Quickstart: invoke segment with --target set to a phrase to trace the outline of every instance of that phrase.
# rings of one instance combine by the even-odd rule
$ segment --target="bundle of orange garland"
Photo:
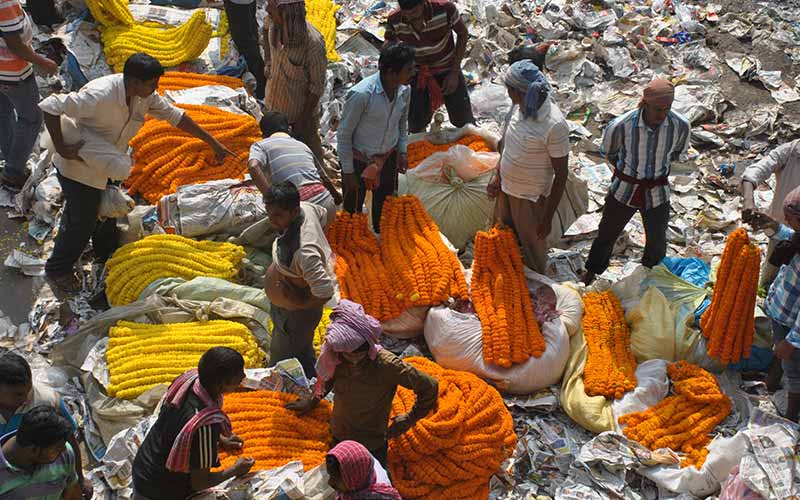
[[[351,300],[362,305],[367,313],[384,322],[396,317],[402,312],[391,292],[390,281],[381,257],[381,251],[377,238],[368,226],[367,214],[352,214],[345,212],[339,212],[334,222],[328,229],[327,238],[336,255],[335,272],[337,276],[342,298]]]
[[[494,228],[489,232],[479,231],[475,237],[475,250],[471,288],[472,300],[481,322],[483,339],[483,358],[485,362],[507,367],[524,362],[532,356],[537,357],[541,356],[545,349],[545,342],[533,311],[531,300],[524,272],[521,254],[512,230]]]
[[[723,364],[736,363],[743,358],[749,358],[753,340],[755,304],[758,286],[760,261],[760,248],[750,242],[747,233],[743,228],[739,228],[729,235],[722,257],[715,284],[711,304],[702,316],[700,324],[704,336],[707,340],[707,352],[710,357],[720,360]]]
[[[151,203],[156,203],[164,196],[175,192],[179,186],[215,180],[242,177],[246,170],[250,146],[261,138],[259,126],[251,116],[231,113],[212,106],[200,105],[179,105],[202,127],[232,151],[236,156],[226,158],[221,164],[217,163],[213,150],[204,142],[172,126],[164,121],[149,118],[139,132],[131,141],[134,163],[131,174],[126,183],[131,195],[139,193]]]
[[[331,411],[331,404],[324,400],[312,411],[302,416],[285,408],[286,403],[297,400],[297,395],[269,391],[235,392],[225,396],[223,410],[230,418],[233,432],[244,440],[244,445],[240,454],[235,455],[222,452],[219,457],[222,468],[230,467],[240,455],[255,458],[253,471],[274,469],[296,460],[302,461],[305,471],[323,463],[331,442],[329,423]]]
[[[584,335],[588,350],[588,354],[583,376],[586,395],[592,396],[602,395],[608,398],[620,399],[625,392],[632,390],[637,386],[636,369],[636,361],[630,350],[630,334],[619,299],[610,291],[600,293],[591,291],[584,296],[584,316],[582,322]]]
[[[190,73],[174,71],[167,71],[159,80],[158,89],[158,93],[161,94],[168,90],[181,90],[203,86],[212,85],[220,85],[229,87],[235,89],[244,87],[243,81],[239,78],[222,75],[216,75],[196,73]]]
[[[673,383],[674,395],[668,397],[646,411],[629,414],[619,417],[619,424],[628,426],[623,430],[624,435],[653,450],[661,448],[668,448],[688,454],[681,463],[682,467],[693,465],[699,469],[703,464],[708,454],[707,446],[711,441],[710,434],[716,426],[726,419],[730,413],[732,405],[731,400],[722,393],[716,380],[711,374],[699,367],[684,361],[679,361],[668,366],[667,372]]]
[[[380,221],[382,243],[381,248],[383,261],[389,276],[392,280],[392,289],[397,291],[396,298],[403,309],[413,306],[441,304],[451,297],[464,300],[468,298],[467,287],[463,271],[457,258],[443,243],[438,228],[417,197],[409,195],[386,199]]]
[[[408,169],[413,169],[434,153],[447,151],[455,145],[463,145],[469,147],[477,152],[489,152],[490,148],[482,137],[475,135],[467,135],[452,143],[440,144],[433,144],[426,140],[414,142],[408,145],[407,152]]]
[[[503,462],[513,454],[516,444],[512,418],[498,392],[472,373],[444,369],[435,363],[424,358],[407,358],[405,361],[437,379],[439,383],[438,407],[408,431],[389,442],[389,462],[393,483],[405,500],[485,500],[489,494],[490,477],[497,472]],[[407,389],[399,387],[392,406],[392,416],[410,412],[415,402],[415,393]]]

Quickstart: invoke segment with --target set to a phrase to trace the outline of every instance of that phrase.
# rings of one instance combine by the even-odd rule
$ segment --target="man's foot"
[[[55,276],[51,274],[46,274],[46,278],[50,285],[55,287],[60,291],[67,294],[76,294],[81,291],[82,287],[80,282],[73,272],[59,276]]]
[[[594,281],[596,277],[596,273],[593,272],[588,270],[584,270],[584,271],[580,276],[581,281],[587,286],[591,285]]]
[[[9,188],[13,190],[18,191],[22,189],[27,179],[21,176],[19,177],[6,175],[4,172],[0,177],[0,184],[5,187]]]
[[[767,389],[770,393],[774,393],[780,388],[783,372],[780,360],[774,358],[769,367],[765,381]]]
[[[798,423],[798,415],[800,415],[800,393],[792,393],[788,393],[788,398],[787,411],[783,416],[789,420]]]

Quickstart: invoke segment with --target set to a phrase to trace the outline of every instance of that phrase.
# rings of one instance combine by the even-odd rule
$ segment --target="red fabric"
[[[358,442],[352,441],[343,441],[329,451],[328,455],[335,457],[339,464],[339,468],[343,482],[351,491],[344,493],[338,493],[337,500],[402,500],[398,491],[390,485],[376,483],[376,478],[374,470],[374,459],[368,450]]]
[[[444,103],[444,96],[441,87],[428,66],[422,66],[419,71],[416,81],[416,87],[420,90],[427,91],[429,96],[429,104],[431,113],[440,108]]]
[[[298,190],[300,197],[301,201],[306,201],[318,195],[326,190],[325,186],[321,183],[311,183],[299,187]]]
[[[625,182],[632,184],[636,186],[631,202],[632,206],[638,208],[643,208],[645,205],[645,195],[648,190],[656,187],[668,185],[668,177],[661,177],[654,179],[638,179],[625,174],[615,168],[614,176]]]

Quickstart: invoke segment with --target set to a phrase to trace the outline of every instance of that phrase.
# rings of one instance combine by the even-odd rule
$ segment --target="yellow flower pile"
[[[109,341],[106,354],[110,376],[109,396],[121,399],[134,399],[157,384],[169,384],[178,376],[190,369],[196,368],[202,354],[212,347],[225,346],[234,349],[245,357],[245,368],[255,368],[263,366],[265,357],[248,328],[240,323],[223,320],[214,320],[206,322],[197,322],[166,324],[141,324],[122,320],[109,329]]]
[[[130,26],[134,24],[134,19],[128,8],[128,0],[85,0],[85,4],[94,18],[101,26],[106,27],[117,25]]]
[[[325,40],[328,62],[335,62],[340,59],[336,50],[336,31],[337,25],[335,15],[336,11],[342,7],[334,3],[333,0],[306,0],[306,11],[307,19],[321,34]]]
[[[149,236],[143,239],[120,247],[106,264],[108,275],[106,279],[106,294],[111,305],[116,306],[128,304],[136,300],[143,290],[154,281],[161,278],[177,277],[189,280],[199,276],[212,277],[230,280],[238,275],[241,261],[245,254],[244,249],[237,245],[225,242],[197,241],[180,236],[163,234]]]

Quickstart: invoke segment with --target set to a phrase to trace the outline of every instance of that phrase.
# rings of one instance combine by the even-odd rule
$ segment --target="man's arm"
[[[308,67],[309,80],[306,98],[301,122],[307,126],[312,122],[311,117],[316,116],[319,110],[319,102],[322,95],[324,93],[327,64],[326,48],[323,41],[310,43],[309,56],[307,61]]]
[[[449,4],[448,8],[452,8],[452,12],[450,12],[451,20],[451,29],[456,35],[456,41],[453,62],[445,78],[442,90],[444,95],[449,95],[457,90],[461,76],[461,63],[465,55],[469,36],[468,30],[454,4]]]
[[[403,433],[412,427],[418,421],[428,415],[430,411],[436,407],[438,396],[438,381],[429,375],[398,359],[398,366],[397,383],[401,386],[413,390],[416,396],[416,401],[409,414],[396,416],[389,429],[389,436],[394,437]]]
[[[234,157],[235,159],[236,155],[199,125],[185,112],[176,127],[189,134],[202,140],[208,144],[215,153],[217,161],[222,162],[226,156]]]
[[[409,89],[405,89],[405,103],[402,112],[399,125],[399,134],[397,148],[398,157],[397,162],[398,171],[404,173],[407,168],[407,156],[408,134],[408,121],[410,102],[410,95],[411,93]]]
[[[336,188],[331,180],[328,176],[322,164],[322,159],[318,159],[314,154],[314,163],[322,183],[331,195],[336,205],[340,205],[342,202],[342,196]]]
[[[754,195],[754,191],[755,187],[765,182],[773,174],[783,169],[786,165],[792,153],[796,146],[794,141],[782,145],[774,149],[767,155],[757,162],[746,168],[742,176],[742,181],[741,186],[743,198],[743,219],[747,222],[755,208]]]
[[[20,33],[13,34],[3,33],[2,37],[6,45],[11,52],[18,57],[39,67],[49,75],[55,75],[58,71],[58,65],[53,61],[35,52],[31,46],[23,42]]]
[[[211,472],[210,469],[216,465],[218,454],[219,435],[212,426],[203,426],[196,430],[192,440],[192,447],[190,455],[190,481],[192,489],[196,492],[204,490],[217,485],[230,478],[246,474],[252,466],[254,460],[240,457],[234,465],[219,472]]]
[[[264,21],[264,25],[262,31],[262,46],[264,57],[264,75],[267,81],[268,81],[271,75],[271,50],[269,36],[271,24],[272,24],[268,16]]]
[[[271,185],[269,173],[270,171],[269,158],[259,142],[257,142],[251,145],[249,156],[248,170],[254,182],[263,195],[265,194]]]
[[[618,153],[622,146],[623,141],[624,125],[620,118],[616,118],[607,126],[603,133],[600,154],[611,163],[612,168],[617,168],[617,163]]]
[[[550,194],[547,198],[547,202],[544,217],[537,233],[540,238],[545,238],[550,234],[552,226],[552,221],[564,192],[568,176],[568,156],[557,158],[550,158],[554,173],[554,180],[551,189]]]

